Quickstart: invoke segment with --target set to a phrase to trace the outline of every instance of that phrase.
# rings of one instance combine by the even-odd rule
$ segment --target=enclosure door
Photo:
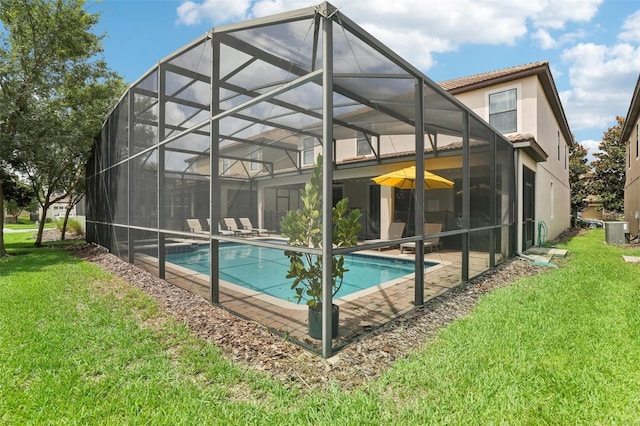
[[[523,244],[522,250],[523,252],[534,245],[535,235],[535,172],[523,166],[523,213],[522,218],[523,222],[523,230],[522,234]]]
[[[373,239],[380,238],[380,185],[369,185],[369,210],[367,214],[364,228],[365,232],[364,239]]]

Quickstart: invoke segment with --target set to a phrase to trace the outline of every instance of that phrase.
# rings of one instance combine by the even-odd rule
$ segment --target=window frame
[[[487,103],[488,121],[491,126],[495,128],[503,134],[513,133],[517,133],[519,128],[519,101],[518,97],[519,89],[518,87],[511,87],[494,91],[487,93]],[[503,95],[509,92],[514,92],[514,108],[497,111],[492,111],[492,105],[491,101],[493,96]],[[508,114],[506,113],[513,114],[513,130],[510,126],[507,130],[499,128],[496,124],[492,122],[492,118],[501,115]]]
[[[360,135],[356,138],[356,156],[360,157],[361,156],[368,156],[373,155],[373,150],[371,145],[373,141],[373,137],[369,138],[371,139],[371,143],[370,145],[369,139],[367,139],[366,135],[362,134],[358,134]],[[366,148],[367,153],[363,152],[361,153],[361,146]]]
[[[302,142],[301,159],[302,165],[313,165],[315,161],[315,156],[313,155],[315,151],[315,138],[309,136],[305,136],[302,138]],[[311,157],[309,161],[307,158],[307,154],[311,153]],[[312,143],[310,147],[307,146],[309,142]]]
[[[259,172],[261,169],[261,164],[256,161],[261,161],[261,156],[259,151],[256,150],[249,153],[250,164],[249,168],[251,172]]]
[[[223,157],[222,160],[222,166],[221,175],[223,175],[224,176],[229,174],[230,173],[231,165],[231,160]]]
[[[640,130],[640,123],[636,122],[636,161],[640,156],[640,134],[639,136]]]

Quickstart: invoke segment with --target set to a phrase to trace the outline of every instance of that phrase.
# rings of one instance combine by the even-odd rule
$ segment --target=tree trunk
[[[70,212],[70,209],[66,209],[62,227],[61,232],[61,241],[65,241],[67,225]]]
[[[42,245],[42,239],[44,227],[44,225],[46,221],[46,217],[47,211],[50,206],[50,204],[45,204],[43,207],[43,211],[41,219],[39,225],[36,239],[35,243],[35,247],[41,247]]]
[[[2,231],[4,224],[4,196],[2,183],[2,179],[0,179],[0,258],[6,256],[6,251],[4,243],[4,235]]]

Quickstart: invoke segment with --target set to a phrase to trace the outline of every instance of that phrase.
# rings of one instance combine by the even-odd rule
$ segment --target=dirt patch
[[[94,263],[124,280],[157,300],[164,311],[186,325],[197,337],[215,342],[227,358],[243,364],[255,370],[266,372],[290,386],[305,388],[322,388],[332,381],[337,383],[344,389],[351,389],[377,377],[394,363],[421,348],[436,337],[438,330],[455,320],[468,314],[482,295],[496,288],[507,285],[519,277],[541,273],[548,269],[517,258],[504,262],[497,268],[428,302],[424,305],[381,327],[358,337],[327,361],[272,333],[257,323],[240,318],[219,307],[212,305],[202,298],[173,285],[116,257],[91,244],[82,244],[62,247],[78,257]],[[577,235],[580,230],[572,230],[564,233],[560,238],[565,239]],[[48,231],[47,240],[51,241],[56,237],[52,231]]]

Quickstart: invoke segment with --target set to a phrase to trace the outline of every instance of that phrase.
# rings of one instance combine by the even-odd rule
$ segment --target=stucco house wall
[[[522,212],[522,167],[526,166],[536,173],[535,217],[536,221],[536,243],[540,241],[538,233],[541,228],[546,235],[542,235],[544,241],[553,238],[570,226],[570,193],[568,159],[570,142],[565,137],[567,130],[562,128],[563,124],[554,111],[538,74],[521,76],[514,79],[493,84],[486,82],[480,87],[453,95],[479,115],[489,122],[489,95],[516,88],[517,128],[516,132],[504,134],[510,138],[515,138],[519,135],[531,135],[537,143],[547,155],[546,161],[536,162],[521,150],[518,154],[518,212]],[[519,243],[522,237],[522,229],[518,228]],[[540,227],[540,222],[544,222],[544,227]]]
[[[637,236],[640,232],[640,127],[640,103],[639,99],[640,87],[640,78],[639,76],[631,101],[621,136],[622,141],[626,147],[625,164],[624,207],[624,218],[629,224],[629,231],[632,236]]]

